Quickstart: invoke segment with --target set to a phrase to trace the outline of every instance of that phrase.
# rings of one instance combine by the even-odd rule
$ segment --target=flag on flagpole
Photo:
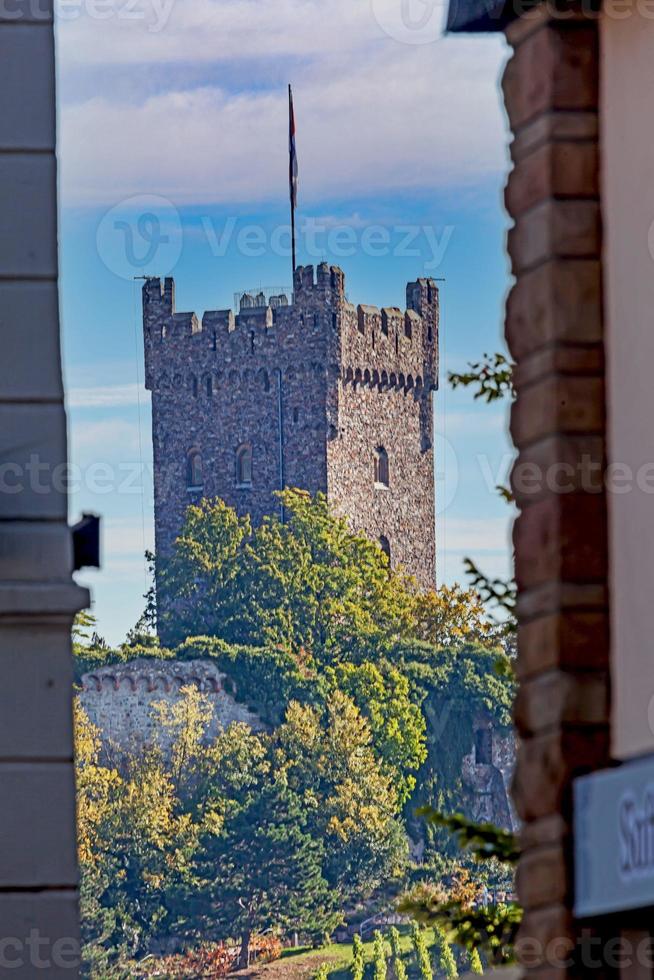
[[[295,122],[291,86],[289,83],[289,186],[291,206],[294,209],[297,205],[298,173],[298,165],[296,149],[295,132]]]

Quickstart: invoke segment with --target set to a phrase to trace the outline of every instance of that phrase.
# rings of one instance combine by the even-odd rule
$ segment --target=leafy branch
[[[515,394],[513,380],[514,365],[501,353],[496,353],[492,355],[484,354],[482,360],[477,362],[468,362],[469,372],[448,372],[448,380],[453,388],[461,387],[465,388],[474,386],[478,389],[474,393],[474,399],[482,399],[489,403],[507,396],[513,398]]]
[[[405,896],[398,907],[400,912],[408,913],[424,924],[444,929],[458,944],[472,952],[483,951],[491,964],[497,965],[512,962],[515,955],[515,942],[522,915],[522,909],[515,902],[479,904],[464,892],[451,892],[449,896],[440,888],[422,884]],[[460,847],[474,855],[481,862],[496,860],[513,868],[519,857],[518,841],[513,833],[488,823],[476,824],[460,814],[445,815],[429,806],[418,811],[429,823],[445,827],[456,836]]]
[[[458,813],[446,815],[429,806],[419,809],[418,814],[425,817],[428,823],[446,828],[455,835],[460,848],[469,851],[478,860],[482,861],[494,858],[501,862],[513,865],[517,862],[520,852],[516,836],[511,832],[498,827],[490,823],[475,823]]]
[[[464,558],[464,566],[466,573],[471,578],[471,587],[477,591],[483,603],[497,606],[506,611],[511,617],[515,617],[517,598],[517,591],[515,580],[507,581],[499,578],[491,579],[482,572],[470,558]]]

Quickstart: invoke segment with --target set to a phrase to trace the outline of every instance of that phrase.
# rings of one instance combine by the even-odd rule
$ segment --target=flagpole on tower
[[[296,266],[295,214],[295,210],[297,202],[298,167],[295,140],[295,123],[291,85],[290,82],[288,86],[289,108],[289,186],[291,217],[292,264],[293,273],[295,272]]]

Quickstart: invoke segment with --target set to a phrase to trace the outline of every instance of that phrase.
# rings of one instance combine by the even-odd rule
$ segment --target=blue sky
[[[497,84],[505,52],[500,39],[442,38],[442,6],[421,0],[266,0],[60,0],[58,28],[61,296],[73,483],[71,519],[84,509],[103,515],[103,569],[77,576],[91,587],[100,633],[118,643],[142,611],[146,580],[143,552],[153,538],[149,395],[143,387],[139,274],[175,274],[179,310],[232,307],[235,292],[255,286],[284,286],[290,283],[287,225],[287,81],[294,85],[300,177],[298,262],[328,260],[344,267],[350,301],[403,307],[406,282],[422,274],[441,278],[441,376],[501,344],[501,317],[509,277],[503,249],[506,220],[501,204],[507,141]],[[504,407],[488,407],[442,383],[436,398],[438,579],[463,581],[462,556],[471,554],[488,573],[503,574],[509,569],[509,511],[493,488],[506,480],[511,457]]]

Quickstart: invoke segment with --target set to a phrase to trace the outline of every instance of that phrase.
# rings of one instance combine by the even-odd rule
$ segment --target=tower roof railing
[[[271,300],[282,296],[286,298],[286,303],[281,303],[277,305],[289,305],[292,303],[293,291],[292,286],[259,286],[239,291],[234,293],[234,312],[238,313],[242,308],[251,308],[264,307],[270,305]],[[242,302],[246,296],[248,298],[245,303]]]

